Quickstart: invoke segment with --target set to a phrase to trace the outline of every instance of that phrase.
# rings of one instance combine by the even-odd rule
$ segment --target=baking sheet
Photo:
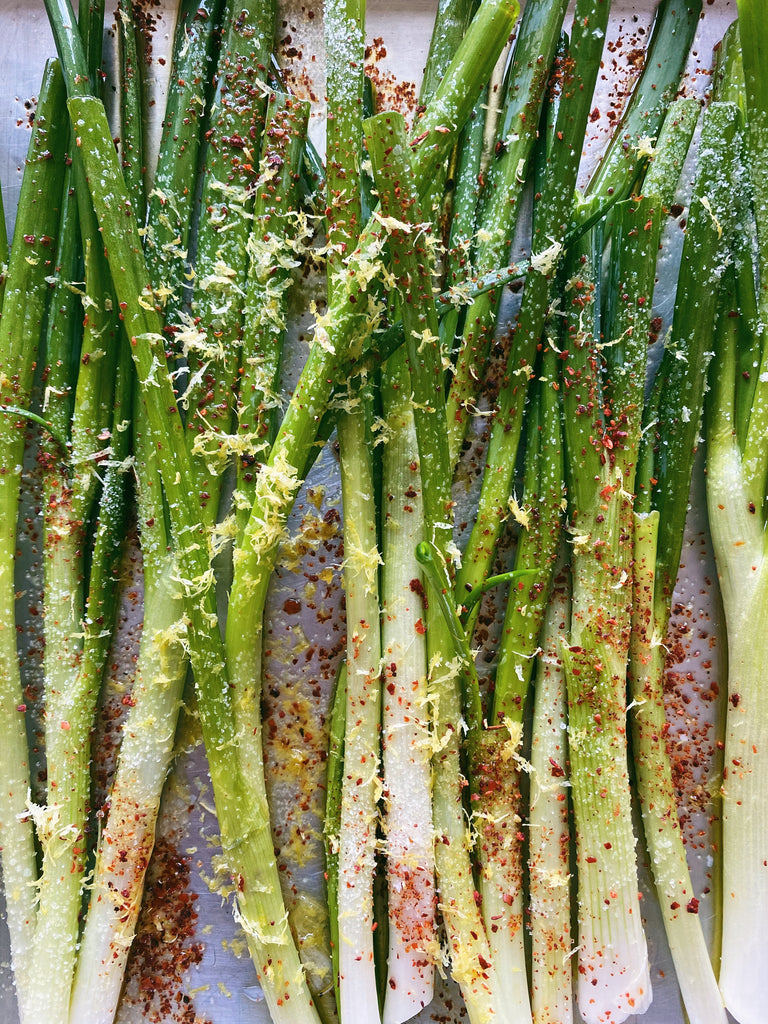
[[[314,470],[291,518],[291,533],[270,596],[265,688],[269,764],[277,846],[281,849],[288,898],[298,915],[298,932],[315,930],[322,918],[320,843],[325,715],[331,682],[344,644],[339,574],[340,488],[333,449],[328,449]],[[164,878],[173,877],[177,899],[162,903],[166,924],[158,945],[155,923],[149,919],[127,986],[118,1021],[208,1021],[218,1024],[265,1024],[268,1020],[252,967],[234,925],[230,908],[215,888],[217,833],[212,797],[192,705],[180,731],[178,763],[168,787],[162,811],[160,852]],[[684,818],[696,889],[711,888],[706,765],[695,771],[688,755],[692,744],[712,746],[716,702],[704,698],[718,678],[720,617],[713,581],[716,577],[706,537],[701,469],[694,484],[691,515],[673,621],[669,683],[671,732],[679,779],[685,783]],[[10,228],[43,62],[53,49],[41,0],[0,0],[0,175]],[[385,100],[412,105],[426,56],[435,4],[422,0],[369,0],[367,27],[371,71]],[[591,126],[582,169],[583,178],[598,156],[635,66],[630,55],[643,47],[654,4],[618,0],[613,5],[603,75],[594,105],[602,114]],[[294,89],[314,102],[312,136],[323,146],[322,16],[320,3],[283,2],[278,23],[278,49]],[[124,593],[121,635],[97,730],[108,747],[115,732],[115,711],[127,689],[140,626],[140,577],[136,575]],[[654,1002],[642,1020],[648,1024],[683,1024],[670,958],[646,872],[642,890],[653,966]],[[735,0],[706,0],[685,90],[703,96],[712,62],[712,46],[735,15]],[[157,20],[151,62],[160,111],[173,21],[165,1],[145,4]],[[669,222],[656,306],[667,320],[674,300],[669,287],[683,234],[678,223]],[[284,385],[289,391],[306,354],[310,323],[305,309],[296,308],[291,357],[287,362]],[[0,929],[0,1022],[16,1022],[8,968],[7,935]],[[458,1019],[456,994],[449,983],[439,1003],[422,1012],[419,1021]],[[149,999],[141,985],[142,972],[161,972],[164,980]],[[711,899],[703,894],[700,912],[705,925],[712,921]],[[295,799],[298,774],[309,780],[304,801]],[[107,53],[114,53],[114,34],[106,33]]]

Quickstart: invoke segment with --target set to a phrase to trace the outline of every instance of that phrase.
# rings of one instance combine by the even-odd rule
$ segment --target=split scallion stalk
[[[754,624],[763,621],[768,603],[765,550],[765,519],[768,452],[765,441],[768,418],[768,329],[768,191],[765,178],[768,156],[768,81],[765,66],[768,38],[758,4],[743,0],[738,5],[746,106],[746,149],[757,243],[757,338],[750,339],[750,324],[745,324],[749,351],[757,353],[756,365],[748,367],[751,404],[735,403],[734,383],[740,361],[731,331],[722,331],[713,394],[708,416],[708,456],[707,501],[728,633],[728,692],[723,789],[723,930],[720,986],[728,1009],[741,1024],[757,1021],[763,1011],[758,979],[768,964],[768,944],[760,940],[757,924],[765,910],[765,826],[763,820],[768,776],[762,758],[768,742],[760,679],[765,661],[764,631]]]
[[[545,348],[541,364],[541,379],[532,400],[529,418],[522,504],[511,497],[512,513],[521,527],[515,558],[515,571],[530,575],[509,593],[502,632],[490,720],[496,727],[513,720],[522,731],[527,690],[534,667],[534,659],[559,547],[559,538],[564,499],[561,406],[558,396],[557,354],[548,327],[545,331]]]
[[[569,776],[567,741],[567,705],[565,680],[560,652],[560,641],[569,618],[569,585],[564,573],[555,578],[552,595],[547,605],[540,641],[541,652],[537,663],[530,760],[529,841],[528,865],[529,871],[531,950],[531,1001],[534,1024],[570,1024],[573,1019],[571,911],[571,883],[569,849],[571,829],[568,800]]]
[[[366,431],[365,410],[363,406],[340,413],[337,427],[340,453],[344,515],[345,586],[347,627],[346,714],[339,836],[338,873],[339,1009],[341,1024],[381,1021],[375,976],[373,894],[380,782],[379,777],[379,732],[381,708],[381,651],[378,579],[380,559],[376,536],[375,491]]]
[[[139,465],[139,514],[144,567],[145,621],[151,624],[142,634],[131,706],[125,725],[106,823],[101,829],[70,1009],[72,1024],[112,1024],[120,994],[127,957],[135,931],[164,780],[167,775],[189,657],[184,641],[182,592],[166,525],[167,516],[156,459],[149,443],[142,400],[136,400],[137,423],[134,431]],[[181,258],[177,249],[188,236],[192,194],[187,181],[195,172],[202,99],[200,78],[207,59],[211,33],[209,11],[196,5],[195,11],[184,10],[178,22],[173,70],[180,87],[171,93],[164,130],[179,142],[179,154],[170,146],[162,147],[156,179],[164,190],[152,192],[144,247],[153,273],[164,275],[154,279],[156,295],[166,298],[167,264]],[[95,984],[103,997],[95,1002],[91,996]],[[139,151],[139,141],[135,138],[130,148]]]
[[[536,383],[529,411],[524,491],[522,505],[510,500],[521,528],[499,645],[499,655],[490,718],[492,728],[486,729],[477,762],[472,809],[478,840],[483,915],[496,967],[503,978],[505,1002],[515,1007],[520,1020],[530,1020],[531,1013],[524,941],[523,836],[518,823],[523,813],[520,782],[526,693],[539,648],[539,638],[559,545],[563,507],[563,460],[560,401],[558,395],[557,357],[553,349],[546,348],[541,363],[540,380]]]
[[[158,163],[150,196],[144,247],[149,274],[156,296],[163,306],[167,326],[172,330],[179,325],[179,312],[184,298],[190,230],[203,126],[210,101],[213,54],[218,37],[218,22],[224,0],[184,0],[179,13],[174,40],[171,75],[174,86],[169,92],[163,125]]]
[[[398,1024],[412,1017],[432,1000],[438,946],[432,801],[431,746],[429,720],[427,645],[425,635],[426,599],[415,549],[425,536],[421,472],[414,454],[418,450],[407,351],[403,346],[382,365],[380,388],[384,422],[382,466],[382,642],[386,685],[383,689],[383,752],[388,902],[388,971],[383,1014],[384,1024]],[[476,3],[439,3],[419,98],[422,105],[430,103],[459,45]],[[471,180],[473,163],[479,168],[485,118],[481,107],[484,89],[457,144],[464,162],[463,187],[471,193],[463,201],[457,193],[453,196],[454,210],[460,202],[470,223],[477,181]],[[439,197],[445,177],[438,175],[421,209],[429,207],[439,220],[443,205]]]
[[[519,439],[521,435],[524,404],[537,346],[548,310],[553,280],[562,252],[566,228],[570,217],[582,144],[604,39],[610,5],[608,0],[580,0],[576,10],[568,59],[559,72],[558,86],[562,90],[553,144],[542,194],[534,210],[534,230],[531,261],[526,276],[521,309],[515,329],[494,417],[476,518],[456,581],[456,592],[458,596],[478,585],[488,572],[507,510]]]
[[[113,527],[123,539],[125,508],[124,478],[110,472],[110,491],[100,508],[101,473],[106,469],[113,430],[116,377],[127,390],[119,398],[124,408],[116,416],[125,418],[131,384],[129,365],[118,372],[120,336],[109,271],[98,241],[97,226],[84,183],[82,166],[74,160],[72,171],[85,267],[82,340],[75,374],[68,383],[74,394],[71,424],[67,424],[68,457],[63,463],[54,458],[46,471],[44,530],[44,654],[46,803],[35,811],[36,834],[44,852],[38,888],[38,915],[33,954],[34,970],[51,982],[34,988],[29,1012],[54,1024],[67,1022],[87,854],[90,742],[97,697],[116,608]],[[97,82],[101,54],[103,4],[81,5],[81,21],[86,34],[90,77],[82,80],[84,90]],[[113,438],[115,451],[128,455],[125,431]],[[91,519],[101,520],[93,535],[90,565],[86,557]],[[67,203],[69,217],[75,209]]]
[[[506,261],[513,240],[528,165],[537,134],[542,103],[566,7],[564,1],[535,0],[525,6],[506,82],[506,93],[498,129],[498,139],[489,170],[476,237],[477,252],[474,261],[478,274],[491,272]],[[466,311],[464,332],[453,375],[447,409],[452,464],[458,460],[479,379],[484,371],[495,327],[501,291],[490,291],[477,296]]]
[[[215,92],[207,132],[191,306],[194,328],[184,333],[189,376],[183,400],[187,413],[187,427],[193,437],[191,451],[206,523],[211,526],[217,519],[223,472],[232,454],[228,440],[234,413],[234,387],[241,360],[243,298],[247,284],[247,251],[266,102],[264,85],[274,30],[275,2],[227,0],[224,15],[225,30],[219,55]]]
[[[631,557],[632,519],[631,512],[645,375],[646,341],[650,321],[658,235],[653,226],[662,213],[646,199],[639,199],[615,208],[610,276],[613,302],[601,323],[595,305],[595,285],[601,278],[602,235],[573,255],[566,293],[566,334],[562,347],[569,352],[563,375],[572,565],[571,625],[561,651],[568,695],[571,780],[575,815],[579,911],[578,1009],[587,1023],[622,1019],[646,1009],[652,998],[646,941],[641,921],[627,760],[626,683],[632,596]]]
[[[339,410],[337,425],[342,491],[344,555],[344,587],[346,598],[346,712],[337,859],[338,1009],[341,1024],[379,1024],[381,1019],[377,989],[374,937],[374,890],[380,778],[381,644],[376,498],[368,428],[370,396],[365,385]],[[344,290],[345,256],[354,249],[362,215],[360,160],[364,84],[365,0],[332,0],[325,6],[325,36],[327,65],[328,125],[326,172],[328,232],[327,280],[328,302],[332,305],[336,292]]]
[[[431,287],[428,229],[422,221],[401,115],[390,113],[371,118],[364,126],[381,205],[383,223],[388,225],[388,237],[403,321],[422,486],[426,543],[434,546],[440,559],[447,561],[452,553],[452,496],[437,318]],[[440,906],[449,942],[453,977],[460,985],[471,1021],[504,1020],[512,1009],[502,1003],[487,936],[475,899],[466,823],[463,812],[459,728],[461,712],[457,662],[448,657],[453,644],[449,626],[435,601],[428,605],[426,628],[430,700],[434,708],[433,743],[435,858]]]
[[[720,228],[732,203],[734,176],[733,154],[738,142],[737,108],[714,103],[705,116],[701,140],[699,165],[689,211],[671,333],[658,375],[657,392],[649,407],[638,460],[637,495],[634,516],[634,602],[629,674],[633,701],[632,734],[638,791],[646,840],[663,919],[688,1019],[692,1022],[726,1020],[700,922],[676,806],[672,772],[664,738],[666,734],[663,684],[666,635],[681,553],[688,498],[702,412],[706,366],[712,347],[719,281],[729,241]],[[674,189],[677,159],[666,153],[666,124],[659,141],[659,157],[645,181],[664,206],[669,206]]]
[[[297,185],[308,125],[309,104],[283,93],[270,93],[253,204],[253,223],[247,246],[249,258],[247,287],[243,307],[243,332],[237,408],[237,489],[233,499],[239,532],[244,528],[252,505],[256,476],[256,462],[269,448],[275,437],[280,406],[279,381],[289,293],[301,251],[309,230],[306,221],[296,210]]]
[[[179,561],[189,625],[192,663],[200,698],[201,717],[226,857],[238,884],[238,911],[274,1020],[311,1020],[317,1017],[287,924],[272,843],[258,736],[258,759],[251,759],[238,745],[232,693],[220,681],[227,678],[227,661],[219,634],[206,533],[195,498],[196,491],[182,424],[167,369],[160,317],[144,297],[151,293],[138,231],[113,148],[102,103],[83,95],[79,70],[84,62],[76,37],[71,31],[71,13],[65,0],[51,0],[50,14],[57,46],[67,63],[70,116],[79,137],[89,187],[110,261],[121,270],[114,280],[146,403],[150,434],[158,452]]]
[[[37,869],[32,818],[28,804],[30,785],[29,755],[15,630],[9,627],[16,619],[16,590],[14,572],[17,526],[26,421],[21,415],[3,410],[11,406],[25,411],[29,406],[40,331],[45,329],[50,290],[46,278],[52,272],[57,246],[67,133],[64,86],[58,63],[50,62],[44,74],[35,126],[30,142],[17,213],[14,240],[9,257],[0,333],[0,460],[5,471],[0,474],[0,498],[2,538],[0,569],[0,613],[6,628],[1,631],[0,656],[0,718],[4,740],[0,747],[0,844],[3,860],[3,880],[19,1011],[23,1024],[32,1021],[32,999],[38,984],[31,960],[37,920],[36,891]]]
[[[437,944],[431,792],[431,747],[427,703],[427,654],[421,574],[414,560],[414,551],[424,535],[421,480],[414,454],[417,449],[409,380],[403,349],[391,357],[382,375],[382,398],[385,441],[382,456],[382,557],[382,646],[384,667],[382,743],[386,813],[384,818],[389,896],[389,979],[384,1011],[385,1024],[400,1024],[409,1012],[431,1002],[434,985],[434,955]]]
[[[761,360],[761,332],[758,315],[758,299],[755,288],[756,281],[757,233],[755,220],[751,210],[752,191],[747,183],[749,163],[746,135],[744,131],[742,141],[740,185],[735,195],[736,207],[733,215],[739,225],[738,230],[744,240],[733,253],[736,278],[735,300],[740,314],[737,319],[742,336],[737,347],[741,372],[737,378],[737,407],[736,426],[740,438],[747,431],[758,378],[757,370]],[[738,19],[728,27],[719,48],[713,80],[712,100],[735,103],[746,120],[747,114],[746,88]]]

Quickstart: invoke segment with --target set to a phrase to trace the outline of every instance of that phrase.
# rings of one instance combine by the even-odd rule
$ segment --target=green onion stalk
[[[633,710],[631,718],[636,784],[657,895],[687,1016],[691,1023],[726,1019],[698,914],[698,902],[691,881],[677,810],[671,767],[665,743],[666,725],[664,702],[664,645],[680,558],[694,456],[698,442],[707,362],[711,352],[718,305],[718,281],[725,261],[728,238],[719,230],[731,207],[734,188],[734,151],[739,141],[737,108],[714,103],[703,119],[699,165],[690,206],[671,332],[646,413],[638,463],[634,517],[634,602],[629,674]],[[665,207],[671,203],[681,157],[676,153],[678,129],[689,111],[671,109],[644,186]]]
[[[145,256],[156,299],[163,307],[167,330],[172,336],[180,325],[180,312],[185,296],[180,283],[188,279],[188,250],[199,158],[206,115],[210,105],[214,67],[213,55],[219,36],[218,24],[224,0],[184,0],[179,12],[174,38],[171,73],[171,82],[162,129],[158,164],[154,177],[154,186],[148,197],[148,212],[144,238]]]
[[[118,433],[114,426],[129,418],[126,395],[116,393],[116,382],[130,390],[130,366],[119,368],[120,335],[109,271],[98,238],[98,231],[78,159],[73,153],[72,181],[77,201],[67,202],[67,219],[78,217],[85,268],[82,339],[72,338],[79,347],[76,370],[59,393],[47,393],[53,416],[60,422],[65,408],[71,409],[71,421],[65,424],[68,458],[49,460],[44,476],[44,676],[45,698],[46,804],[36,812],[36,831],[44,853],[38,888],[38,924],[35,935],[34,970],[52,981],[34,991],[31,1013],[54,1022],[67,1021],[87,854],[87,821],[90,792],[90,739],[102,672],[117,606],[112,528],[123,532],[125,474],[116,475],[109,468],[112,462],[122,463],[128,454],[125,431]],[[101,4],[81,5],[81,19],[87,31],[90,78],[84,77],[83,89],[96,82],[101,56]],[[98,516],[98,527],[91,539],[91,524]],[[110,494],[101,484],[110,475]],[[69,353],[63,353],[63,363],[74,363]],[[93,558],[86,559],[87,548],[93,544]],[[64,327],[62,342],[73,332]]]
[[[402,348],[389,359],[381,378],[384,442],[382,456],[382,643],[384,670],[382,731],[389,922],[388,982],[384,1011],[385,1024],[406,1020],[432,999],[434,984],[434,956],[437,944],[431,792],[431,749],[427,695],[427,653],[421,573],[413,558],[417,543],[423,540],[424,528],[421,477],[414,453],[418,452],[407,367]]]
[[[570,786],[567,741],[567,710],[566,687],[560,651],[560,642],[570,616],[570,598],[567,574],[562,572],[555,576],[542,627],[539,655],[535,671],[535,694],[531,733],[529,814],[528,819],[528,854],[531,948],[531,999],[534,1024],[570,1024],[573,1020],[570,845],[571,826],[568,796]]]
[[[427,648],[422,574],[415,557],[416,545],[424,539],[424,517],[416,432],[406,349],[401,346],[382,366],[380,387],[383,423],[381,464],[382,540],[382,642],[384,669],[382,736],[385,809],[384,823],[387,865],[388,965],[383,1014],[384,1024],[397,1024],[410,1018],[433,999],[437,937],[434,840],[433,836],[431,754],[427,676]],[[439,3],[425,73],[420,92],[420,102],[426,106],[433,98],[466,29],[466,23],[475,5],[464,3]],[[472,148],[479,162],[484,120],[477,103],[460,141],[462,161]],[[442,176],[437,177],[425,203],[438,215],[442,206]],[[476,181],[466,181],[471,171],[463,175],[471,196],[462,205],[467,216],[474,205]],[[454,211],[461,202],[454,194]]]
[[[155,827],[163,783],[168,772],[188,662],[181,586],[169,538],[157,459],[147,435],[143,412],[139,407],[136,418],[136,452],[139,520],[144,574],[144,622],[130,709],[124,725],[116,773],[106,822],[100,834],[85,926],[80,946],[70,1009],[71,1024],[112,1024],[122,988],[125,966],[134,936],[144,887],[144,877],[154,843]],[[96,989],[100,999],[92,998]]]
[[[0,504],[3,535],[0,586],[3,628],[0,649],[0,717],[4,739],[0,751],[0,843],[11,952],[20,1017],[24,1024],[32,1020],[32,1000],[39,981],[33,970],[32,955],[37,916],[36,894],[37,868],[31,809],[29,805],[30,767],[16,638],[16,588],[14,574],[17,524],[25,435],[39,338],[45,329],[50,292],[47,277],[53,273],[61,208],[67,129],[62,76],[56,61],[46,66],[23,178],[12,245],[8,263],[0,336],[0,460],[5,470],[0,476]],[[70,844],[67,836],[62,843],[65,855]]]
[[[476,519],[456,579],[457,600],[480,584],[488,573],[503,524],[506,520],[528,384],[551,298],[555,274],[562,255],[566,229],[571,213],[578,168],[594,85],[597,78],[610,5],[607,0],[580,0],[576,10],[573,33],[568,54],[557,79],[561,92],[554,134],[543,189],[534,207],[534,232],[531,245],[532,255],[526,275],[521,309],[516,323],[493,419]]]
[[[151,451],[142,401],[135,405],[135,447],[138,453],[139,519],[144,568],[145,621],[150,624],[142,635],[131,702],[126,720],[108,813],[100,833],[70,1008],[70,1020],[83,1024],[112,1022],[116,1009],[129,950],[134,934],[164,780],[167,776],[188,662],[182,595],[175,556],[171,547],[155,452]],[[183,13],[177,27],[173,73],[182,85],[171,94],[165,120],[164,133],[184,142],[179,155],[172,146],[162,146],[156,180],[163,182],[163,202],[152,192],[144,244],[154,274],[165,273],[165,262],[176,256],[175,246],[188,236],[191,205],[188,183],[195,175],[199,139],[190,130],[190,120],[200,131],[200,119],[190,118],[203,104],[199,69],[206,66],[211,35],[208,11],[203,6]],[[141,152],[141,139],[132,130],[124,141],[135,155]],[[155,295],[162,301],[163,276],[155,279]],[[138,121],[134,120],[125,127],[139,129]],[[96,985],[102,998],[91,998]]]
[[[113,147],[102,103],[82,93],[83,56],[71,27],[71,11],[64,0],[48,8],[58,48],[66,63],[70,116],[79,138],[88,183],[108,257],[122,272],[115,276],[120,306],[146,404],[151,440],[158,449],[162,477],[177,551],[188,622],[191,659],[200,698],[201,719],[221,829],[224,853],[236,882],[238,918],[243,925],[274,1021],[317,1020],[316,1013],[287,923],[272,843],[261,759],[250,765],[242,758],[233,708],[234,698],[227,681],[227,660],[219,632],[206,528],[201,519],[183,427],[165,359],[161,317],[147,298],[151,293],[138,230]]]
[[[478,0],[438,0],[430,44],[419,94],[419,102],[422,107],[433,98],[442,77],[454,56],[479,5]],[[439,226],[446,203],[446,186],[450,178],[455,159],[457,147],[461,144],[461,138],[457,134],[450,156],[439,166],[422,199],[422,207]]]
[[[437,315],[432,292],[428,227],[422,219],[401,116],[389,112],[368,120],[364,126],[389,244],[405,335],[423,498],[425,543],[434,548],[443,565],[453,555],[451,474],[448,451]],[[435,860],[440,908],[449,944],[452,974],[461,989],[471,1021],[506,1020],[511,1011],[501,1000],[489,943],[475,898],[469,849],[471,845],[463,810],[460,746],[461,695],[459,689],[459,661],[449,657],[453,644],[452,634],[437,601],[432,601],[426,610],[429,699],[433,709],[433,816],[435,832]],[[476,713],[469,730],[480,726]]]
[[[86,586],[82,555],[87,537],[80,499],[88,496],[88,484],[74,468],[70,491],[59,505],[48,504],[45,521],[47,562],[45,619],[46,639],[54,651],[45,661],[45,701],[48,801],[36,816],[38,835],[45,853],[39,888],[39,913],[34,962],[41,972],[55,959],[58,968],[33,1005],[49,1019],[67,1021],[87,851],[87,820],[90,797],[90,735],[118,607],[117,592],[127,521],[127,473],[129,466],[130,411],[133,370],[127,349],[118,361],[115,374],[114,409],[100,436],[102,449],[97,455],[104,483],[98,501],[90,504],[97,516]],[[72,452],[76,451],[77,408],[82,389],[76,388]],[[77,618],[61,615],[61,609],[76,611]],[[66,544],[71,537],[77,542],[77,549]]]
[[[740,188],[737,195],[737,218],[744,241],[733,254],[736,282],[736,300],[740,314],[738,321],[742,335],[737,350],[739,355],[740,373],[737,379],[737,421],[742,431],[746,426],[753,401],[758,375],[754,372],[761,362],[761,331],[758,318],[758,297],[755,289],[757,248],[756,223],[751,210],[751,188]],[[728,28],[719,47],[713,80],[712,100],[736,103],[745,119],[747,115],[746,87],[739,29],[738,18]],[[742,166],[749,167],[746,131],[742,143]]]
[[[657,138],[668,109],[680,89],[680,81],[700,18],[702,6],[701,0],[688,0],[681,4],[668,0],[664,0],[658,5],[642,73],[623,112],[606,151],[585,190],[585,198],[605,197],[624,190],[638,174],[643,153]]]
[[[141,68],[137,39],[137,29],[132,16],[132,0],[119,0],[117,12],[117,30],[120,65],[120,94],[121,156],[124,175],[135,208],[142,216],[146,206],[145,171],[142,126],[143,121]]]
[[[381,650],[378,582],[380,559],[376,536],[375,491],[367,437],[364,406],[340,412],[337,425],[344,509],[344,581],[347,624],[346,715],[339,837],[338,868],[339,1015],[342,1022],[380,1021],[374,954],[373,882],[375,872],[380,774],[379,761],[381,698]]]
[[[368,427],[370,396],[365,386],[341,404],[337,424],[342,490],[347,642],[346,647],[346,703],[344,749],[338,841],[337,917],[339,1014],[342,1024],[377,1024],[381,1020],[376,980],[374,938],[374,886],[380,782],[381,648],[376,500]],[[328,232],[328,303],[332,306],[336,292],[344,291],[345,255],[354,249],[361,224],[360,148],[362,132],[365,4],[360,0],[332,0],[325,7],[328,114],[326,169]]]
[[[517,1007],[518,1020],[531,1019],[524,939],[523,863],[520,780],[526,695],[538,652],[539,637],[558,552],[563,508],[563,461],[557,356],[550,346],[542,354],[540,380],[534,385],[528,420],[523,503],[510,499],[512,514],[521,528],[499,646],[499,659],[489,720],[492,726],[484,730],[477,753],[469,753],[475,765],[471,780],[473,821],[476,830],[483,915],[506,1004]]]
[[[234,391],[242,354],[243,309],[248,267],[247,247],[252,225],[253,194],[259,167],[260,145],[266,108],[265,83],[274,30],[275,3],[250,0],[247,4],[228,0],[224,14],[225,30],[218,61],[216,84],[207,132],[191,306],[192,322],[176,340],[183,340],[183,354],[187,360],[189,377],[183,399],[205,521],[213,526],[218,514],[223,472],[231,456],[231,439],[235,402]]]
[[[294,275],[311,232],[308,220],[297,210],[297,190],[309,119],[309,104],[287,94],[271,92],[269,97],[253,206],[253,223],[247,246],[249,260],[247,286],[244,300],[242,350],[237,405],[237,485],[233,500],[239,540],[245,527],[253,501],[258,461],[269,449],[275,437],[281,404],[278,386],[287,317],[287,307]]]
[[[628,772],[626,689],[632,598],[632,506],[658,238],[654,225],[662,211],[649,200],[639,199],[614,207],[612,256],[608,274],[609,292],[603,319],[598,318],[595,291],[601,275],[602,233],[589,233],[571,259],[564,299],[567,333],[562,346],[568,354],[563,373],[572,586],[571,617],[561,651],[568,695],[571,780],[575,816],[579,907],[578,1006],[587,1024],[611,1018],[620,1021],[649,1007],[652,995],[646,942],[641,919]]]
[[[513,239],[529,162],[536,138],[544,95],[566,7],[564,1],[535,0],[525,6],[505,86],[506,90],[498,131],[498,139],[488,172],[476,236],[475,269],[480,274],[491,272],[506,261]],[[466,309],[464,331],[452,379],[447,409],[452,464],[457,462],[475,400],[479,380],[483,374],[493,336],[501,289],[479,294]]]
[[[450,200],[448,236],[444,258],[444,287],[449,293],[458,288],[473,275],[474,241],[477,209],[484,182],[481,167],[489,94],[487,89],[479,98],[461,135],[454,174],[455,180]],[[442,349],[452,356],[462,336],[464,311],[459,291],[454,291],[455,299],[441,313],[440,325]]]
[[[746,370],[731,332],[722,331],[708,425],[707,502],[727,626],[729,670],[723,789],[723,923],[720,985],[728,1010],[742,1024],[758,1020],[762,1012],[759,978],[768,965],[768,947],[757,924],[766,908],[765,889],[766,857],[764,811],[768,776],[761,760],[768,738],[762,706],[761,670],[764,663],[764,634],[759,627],[768,606],[765,549],[766,482],[768,462],[765,440],[768,399],[768,199],[765,176],[768,165],[768,77],[764,71],[768,41],[759,5],[743,0],[738,7],[746,105],[746,150],[757,244],[757,338],[750,341],[747,323],[748,350],[758,356]],[[735,403],[734,390],[737,373],[734,360],[747,375],[751,401]],[[749,246],[749,235],[735,239],[736,250]]]

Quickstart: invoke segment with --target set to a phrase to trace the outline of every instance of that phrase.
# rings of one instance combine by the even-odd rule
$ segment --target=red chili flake
[[[564,769],[552,758],[550,756],[549,760],[550,768],[551,775],[556,778],[564,777],[565,773]]]

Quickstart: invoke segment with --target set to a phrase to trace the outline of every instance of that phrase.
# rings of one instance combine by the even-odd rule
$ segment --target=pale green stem
[[[766,878],[768,822],[768,776],[764,754],[768,747],[768,717],[765,713],[764,668],[768,660],[768,632],[759,626],[768,617],[768,564],[762,520],[750,498],[748,478],[733,430],[725,417],[718,418],[710,429],[708,437],[707,502],[728,631],[728,700],[723,787],[723,929],[720,986],[727,1007],[740,1024],[758,1024],[764,1016],[763,978],[768,970],[768,943],[762,940],[764,919],[768,909]]]
[[[338,897],[340,1018],[343,1024],[377,1024],[380,1020],[374,961],[373,892],[379,788],[379,747],[381,650],[378,589],[379,556],[376,538],[376,517],[373,481],[363,409],[341,413],[337,426],[340,449],[343,499],[347,637],[347,701],[339,849],[339,893]]]
[[[690,877],[677,809],[670,761],[666,751],[666,720],[663,688],[666,651],[664,645],[669,617],[669,602],[656,594],[656,553],[659,517],[658,510],[634,517],[634,586],[633,625],[630,646],[630,676],[633,705],[632,726],[634,757],[645,834],[659,903],[689,1024],[726,1024],[726,1017],[698,914],[698,904]]]
[[[70,1009],[70,1024],[111,1024],[117,1009],[125,968],[139,915],[146,871],[154,843],[155,827],[163,785],[169,768],[188,659],[184,645],[186,630],[176,559],[168,547],[160,480],[155,455],[140,427],[139,446],[140,477],[139,500],[144,576],[144,622],[130,709],[123,728],[119,757],[106,822],[100,835],[84,933],[81,941]]]
[[[20,1018],[23,1024],[31,1024],[37,1020],[32,1008],[32,997],[40,986],[31,962],[37,915],[36,894],[37,866],[32,819],[29,812],[30,769],[25,720],[26,703],[23,695],[16,638],[16,537],[27,419],[7,411],[0,411],[0,602],[0,813],[0,845],[12,960]],[[28,151],[8,269],[0,332],[0,407],[28,407],[40,339],[44,337],[50,288],[45,277],[54,273],[64,171],[64,151],[68,135],[62,78],[57,61],[49,63],[44,74],[35,126]]]
[[[531,999],[534,1024],[570,1024],[573,1019],[571,909],[571,882],[569,858],[569,837],[567,718],[566,687],[559,647],[561,635],[569,614],[568,584],[562,574],[555,583],[542,628],[541,653],[537,666],[531,754],[531,789],[529,819],[530,926],[531,932]]]
[[[385,679],[383,698],[383,757],[386,810],[385,818],[389,919],[389,947],[388,980],[384,1010],[384,1024],[401,1024],[419,1007],[431,1002],[434,986],[435,911],[434,850],[432,822],[429,720],[427,708],[427,665],[422,576],[413,552],[424,535],[420,473],[412,455],[418,450],[409,391],[410,381],[401,353],[389,359],[383,393],[387,440],[382,455],[384,505],[383,512],[382,643]]]

